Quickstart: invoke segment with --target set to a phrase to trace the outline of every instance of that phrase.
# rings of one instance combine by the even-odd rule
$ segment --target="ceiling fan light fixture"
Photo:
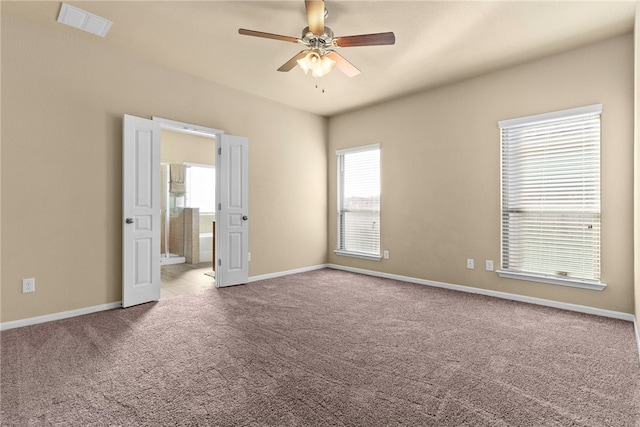
[[[319,53],[314,50],[311,50],[302,58],[296,61],[303,71],[307,74],[309,70],[315,70],[315,69],[321,61],[321,57]]]
[[[325,54],[316,50],[311,50],[307,55],[296,61],[300,67],[306,74],[310,71],[312,72],[312,76],[317,77],[322,77],[330,73],[336,65],[336,62]]]
[[[319,71],[320,73],[318,75],[314,74],[312,74],[316,77],[321,77],[330,73],[334,68],[337,62],[330,58],[326,55],[324,55],[321,60],[321,66],[316,68],[317,69],[313,72]]]

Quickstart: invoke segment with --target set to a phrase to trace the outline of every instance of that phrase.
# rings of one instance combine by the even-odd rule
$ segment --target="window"
[[[380,145],[374,145],[352,149],[337,150],[338,172],[338,241],[337,254],[377,260],[380,258]]]
[[[210,165],[187,164],[186,173],[186,207],[198,207],[201,213],[211,213],[215,212],[215,167]]]
[[[601,105],[586,107],[515,119],[500,121],[502,154],[502,268],[499,272],[500,276],[600,290],[604,288],[600,275],[600,181]]]

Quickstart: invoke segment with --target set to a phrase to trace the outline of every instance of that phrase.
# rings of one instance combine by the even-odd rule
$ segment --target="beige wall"
[[[161,162],[168,163],[195,163],[211,165],[215,165],[215,139],[186,133],[162,129],[161,134]]]
[[[25,23],[3,13],[1,32],[2,85],[0,183],[1,229],[0,289],[2,322],[114,302],[121,299],[121,149],[122,115],[156,116],[203,125],[250,138],[250,276],[331,262],[356,267],[627,312],[634,310],[633,220],[633,37],[629,35],[337,117],[327,120],[151,64],[141,59],[104,48],[94,36],[77,36]],[[492,259],[499,266],[499,141],[497,120],[603,102],[603,278],[610,286],[600,292],[503,279],[483,270],[484,259]],[[371,262],[335,256],[335,149],[381,142],[383,182],[382,247],[391,252],[391,260]],[[37,293],[22,295],[20,279],[35,276]],[[640,281],[635,282],[636,316],[640,305]],[[476,270],[465,269],[465,258],[476,258]]]
[[[332,118],[329,129],[329,250],[336,248],[336,178],[335,149],[381,143],[382,181],[381,248],[390,251],[390,259],[378,262],[361,260],[329,254],[331,263],[401,275],[555,300],[632,313],[633,304],[633,36],[627,35],[583,48]],[[594,291],[499,278],[496,273],[484,271],[484,260],[493,260],[498,268],[500,257],[500,151],[498,120],[588,105],[603,103],[602,153],[602,279],[609,284],[605,291]],[[466,270],[466,258],[475,258],[475,270]]]
[[[156,116],[208,126],[249,138],[250,190],[250,275],[254,276],[325,263],[327,250],[326,119],[183,74],[159,67],[144,60],[104,48],[96,36],[57,30],[56,23],[44,28],[10,17],[3,8],[1,34],[2,87],[1,242],[1,322],[8,321],[110,303],[121,300],[122,115],[126,113],[148,118]],[[37,292],[21,295],[21,278],[35,277]]]

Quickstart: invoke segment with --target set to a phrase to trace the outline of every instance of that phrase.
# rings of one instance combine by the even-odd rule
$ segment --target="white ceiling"
[[[304,0],[274,1],[237,1],[73,1],[68,3],[112,21],[113,25],[104,39],[56,22],[61,3],[57,1],[31,2],[2,2],[2,13],[18,16],[88,40],[132,53],[168,67],[320,115],[328,116],[558,52],[633,30],[636,1],[379,1],[325,0],[329,15],[324,23],[340,36],[393,31],[397,38],[394,46],[353,47],[340,49],[340,53],[362,71],[360,75],[349,79],[337,69],[323,79],[316,79],[296,68],[286,74],[275,70],[302,49],[301,45],[279,41],[238,35],[238,29],[243,28],[297,37],[306,25]]]

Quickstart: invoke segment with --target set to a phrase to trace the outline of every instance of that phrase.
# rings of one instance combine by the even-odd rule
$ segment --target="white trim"
[[[376,149],[380,149],[380,144],[370,144],[372,145],[361,146],[350,148],[340,149],[336,150],[336,155],[341,155],[360,152],[376,150]]]
[[[500,277],[544,283],[593,290],[602,291],[608,284],[600,282],[581,279],[564,278],[547,275],[528,273],[515,272],[503,270],[497,270],[496,272]]]
[[[215,169],[215,165],[211,164],[207,164],[188,162],[183,162],[184,165],[188,167],[193,167],[208,168]]]
[[[342,250],[337,250],[339,249],[335,250],[334,251],[335,254],[341,256],[346,256],[351,257],[368,260],[379,261],[383,258],[379,255],[368,254],[359,252],[353,252]]]
[[[257,281],[281,277],[294,274],[318,270],[329,267],[326,263],[314,266],[306,267],[284,271],[249,277],[249,282],[253,282]]]
[[[470,293],[494,297],[561,309],[623,320],[634,322],[635,336],[640,359],[640,329],[637,319],[633,314],[597,308],[514,294],[440,282],[350,267],[333,264],[321,264],[319,265],[249,277],[249,282],[253,282],[328,268],[395,280]],[[47,315],[0,323],[0,331],[83,315],[122,307],[122,302],[117,302]]]
[[[164,118],[153,116],[152,120],[160,123],[161,128],[166,128],[177,131],[187,133],[208,137],[215,137],[218,135],[226,133],[222,130],[216,129],[198,125],[190,123],[182,122]]]
[[[494,297],[550,307],[589,314],[629,321],[634,321],[635,318],[633,314],[592,307],[521,295],[466,286],[415,278],[392,274],[343,266],[332,264],[328,264],[329,268],[373,276],[429,286]]]
[[[500,128],[520,126],[533,123],[549,121],[561,119],[571,116],[587,115],[594,114],[602,114],[602,104],[596,104],[587,106],[563,110],[515,118],[502,120],[498,121],[498,125]]]
[[[118,301],[116,302],[78,309],[34,317],[1,323],[0,324],[0,331],[42,323],[74,317],[122,307],[122,301]]]

